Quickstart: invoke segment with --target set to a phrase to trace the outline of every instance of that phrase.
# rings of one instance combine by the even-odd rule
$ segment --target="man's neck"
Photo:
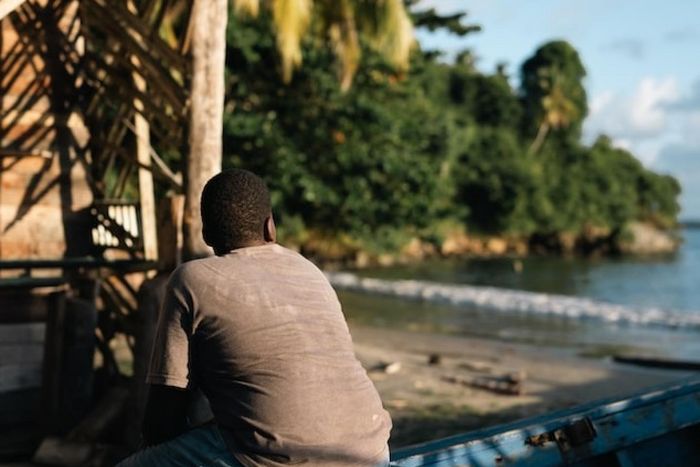
[[[247,242],[243,244],[235,246],[229,249],[221,250],[215,248],[214,251],[216,256],[222,256],[234,251],[245,248],[260,246],[276,243],[273,241],[258,240],[256,241]]]

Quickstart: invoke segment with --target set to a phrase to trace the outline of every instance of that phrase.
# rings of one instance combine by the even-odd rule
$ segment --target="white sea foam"
[[[437,283],[428,281],[406,280],[387,280],[363,277],[347,272],[326,272],[327,277],[336,289],[355,291],[421,301],[505,312],[514,312],[562,317],[576,319],[594,319],[609,322],[674,327],[688,326],[700,327],[700,312],[685,312],[652,308],[639,308],[615,304],[579,297],[531,292],[492,287]]]

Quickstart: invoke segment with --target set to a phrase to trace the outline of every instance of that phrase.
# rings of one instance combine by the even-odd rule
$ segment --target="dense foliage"
[[[674,179],[648,171],[629,152],[614,147],[605,136],[589,148],[580,142],[581,126],[588,110],[582,80],[586,73],[576,52],[567,42],[557,41],[543,45],[522,65],[520,90],[514,90],[502,67],[491,75],[475,70],[471,53],[461,54],[454,64],[441,63],[433,52],[415,51],[409,73],[401,77],[368,49],[350,91],[342,93],[338,84],[338,66],[332,53],[316,38],[304,43],[304,65],[285,86],[279,78],[274,38],[263,18],[253,21],[233,17],[229,25],[227,113],[225,119],[225,165],[248,168],[264,176],[271,188],[277,217],[287,238],[301,242],[312,232],[348,239],[375,251],[393,250],[410,237],[434,238],[437,225],[461,225],[469,232],[538,238],[561,234],[584,235],[594,229],[616,236],[632,220],[650,221],[663,228],[675,225],[680,187]],[[467,26],[457,27],[462,16],[439,17],[432,12],[422,12],[416,24],[431,28],[444,27],[465,34],[479,28]]]

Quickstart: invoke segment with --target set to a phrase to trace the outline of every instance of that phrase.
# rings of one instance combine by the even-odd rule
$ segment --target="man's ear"
[[[272,214],[265,220],[264,229],[264,238],[266,242],[272,243],[276,241],[276,226]]]

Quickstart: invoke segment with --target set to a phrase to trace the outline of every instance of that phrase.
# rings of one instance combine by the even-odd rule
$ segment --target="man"
[[[243,169],[222,172],[208,182],[202,193],[201,206],[204,239],[214,250],[215,256],[182,264],[170,277],[159,322],[147,381],[151,385],[144,423],[144,441],[149,447],[124,461],[121,466],[275,466],[290,465],[344,466],[355,465],[376,466],[389,464],[387,442],[392,424],[371,381],[353,353],[351,338],[335,293],[321,271],[300,255],[275,243],[276,234],[268,191],[262,179]],[[193,390],[201,390],[209,400],[215,422],[186,431],[188,406]]]

